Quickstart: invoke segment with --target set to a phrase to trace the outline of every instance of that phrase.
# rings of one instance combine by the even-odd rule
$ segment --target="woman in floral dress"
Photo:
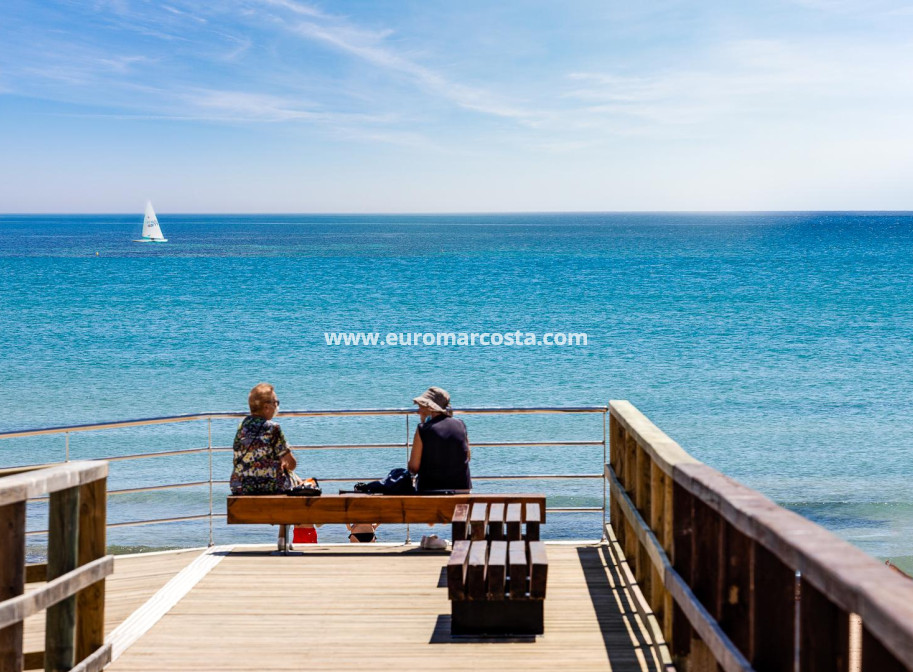
[[[282,493],[292,487],[291,472],[296,468],[296,461],[289,448],[279,424],[272,421],[280,406],[272,384],[260,383],[252,389],[249,395],[250,414],[243,419],[238,428],[233,445],[233,469],[230,481],[231,492],[235,495],[268,494]]]

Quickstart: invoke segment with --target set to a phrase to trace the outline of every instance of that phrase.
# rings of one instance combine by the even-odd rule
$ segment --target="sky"
[[[735,210],[911,210],[913,202],[913,3],[884,0],[674,1],[406,0],[402,1],[192,0],[4,0],[0,5],[0,213],[126,213],[140,211],[150,198],[159,213],[318,213]]]

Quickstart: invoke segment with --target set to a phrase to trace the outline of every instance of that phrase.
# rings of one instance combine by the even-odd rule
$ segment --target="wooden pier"
[[[324,545],[281,557],[265,547],[221,547],[117,558],[104,557],[105,463],[71,463],[0,477],[0,669],[149,670],[353,670],[413,667],[473,671],[504,668],[530,670],[790,671],[913,672],[913,582],[833,535],[694,459],[627,402],[611,402],[608,427],[610,457],[604,469],[611,507],[604,544],[550,544],[544,635],[507,638],[452,638],[445,569],[448,552],[421,551],[414,546]],[[47,565],[24,567],[25,501],[50,494],[49,559]]]
[[[154,670],[363,670],[368,662],[374,669],[435,668],[472,672],[509,666],[532,671],[562,669],[629,672],[661,669],[654,657],[654,647],[640,621],[633,600],[605,545],[549,545],[550,571],[545,636],[512,639],[450,638],[450,609],[443,570],[448,553],[422,551],[413,546],[316,546],[294,555],[277,556],[270,547],[240,547],[220,552],[223,558],[191,587],[178,580],[175,587],[161,589],[202,553],[198,551],[115,558],[115,571],[107,580],[106,634],[110,637],[130,614],[137,612],[136,627],[146,631],[105,669],[113,671]],[[44,646],[43,619],[39,616],[26,621],[26,651]],[[155,602],[176,591],[182,595],[173,608],[156,619]]]

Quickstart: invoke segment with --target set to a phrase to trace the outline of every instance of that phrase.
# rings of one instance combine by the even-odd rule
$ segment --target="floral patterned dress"
[[[280,493],[291,488],[289,475],[280,467],[280,458],[290,451],[283,433],[278,423],[256,416],[246,416],[240,424],[233,443],[233,470],[230,481],[230,488],[233,495],[266,494]]]

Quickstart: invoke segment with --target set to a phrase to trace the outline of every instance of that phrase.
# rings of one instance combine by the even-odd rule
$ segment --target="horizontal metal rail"
[[[213,486],[226,486],[230,481],[213,479],[213,454],[233,452],[231,446],[212,446],[212,419],[239,419],[247,416],[248,412],[232,411],[180,415],[0,432],[0,439],[22,438],[45,435],[63,434],[66,439],[66,461],[70,459],[70,433],[199,421],[208,421],[209,445],[202,447],[93,458],[93,461],[119,462],[145,459],[206,454],[209,461],[209,480],[122,488],[108,491],[111,496],[152,493],[180,489],[209,487],[209,512],[204,514],[118,522],[109,524],[108,529],[190,521],[209,520],[211,545],[213,541],[213,519],[226,517],[213,511]],[[576,406],[572,407],[507,407],[454,409],[454,413],[467,415],[598,414],[603,415],[603,439],[597,440],[478,441],[472,444],[473,448],[509,448],[602,447],[604,464],[607,441],[605,428],[608,406]],[[356,409],[288,411],[277,414],[277,418],[393,416],[405,417],[406,435],[404,442],[352,444],[348,443],[290,445],[293,451],[364,450],[406,450],[408,455],[410,440],[410,419],[418,412],[414,407],[388,409]],[[560,507],[546,508],[547,513],[605,513],[606,491],[603,474],[558,474],[479,475],[472,478],[478,482],[550,480],[603,480],[603,507]],[[350,483],[375,480],[376,475],[364,477],[336,477],[320,479],[324,483]],[[47,535],[47,530],[35,530],[25,533],[29,536]],[[49,497],[41,496],[28,501],[45,503]],[[410,539],[407,525],[407,544]]]
[[[547,447],[564,446],[569,447],[602,446],[603,442],[599,440],[572,440],[567,441],[509,442],[472,442],[472,448],[515,447]],[[114,462],[163,457],[169,457],[194,454],[208,454],[211,450],[207,447],[123,455],[89,458],[94,461],[105,461]],[[290,449],[294,451],[325,450],[394,449],[403,449],[403,443],[378,443],[376,444],[327,444],[289,445]],[[227,453],[233,450],[231,446],[212,446],[211,453]]]
[[[203,420],[241,418],[245,417],[250,413],[240,411],[176,415],[108,422],[0,432],[0,439],[19,438],[42,435],[78,432]],[[453,409],[454,414],[459,415],[560,414],[607,413],[608,406],[582,406],[578,407],[505,407]],[[275,418],[308,417],[340,417],[417,415],[418,410],[413,407],[392,409],[360,409],[283,411],[277,414]]]
[[[531,480],[598,480],[605,477],[601,474],[535,474],[531,475],[485,475],[472,477],[474,481]],[[201,481],[110,490],[107,492],[108,496],[145,493],[214,485],[228,485],[231,481],[225,480]],[[318,479],[322,483],[354,483],[378,480],[374,477],[333,477]],[[27,500],[36,503],[49,501],[47,496]]]
[[[122,522],[106,524],[107,529],[143,526],[149,525],[202,520],[209,520],[210,517],[217,518],[226,518],[228,514],[220,513],[206,513],[196,515]],[[546,507],[546,513],[602,513],[602,507]],[[26,532],[26,536],[40,536],[47,535],[48,530],[35,530]]]

